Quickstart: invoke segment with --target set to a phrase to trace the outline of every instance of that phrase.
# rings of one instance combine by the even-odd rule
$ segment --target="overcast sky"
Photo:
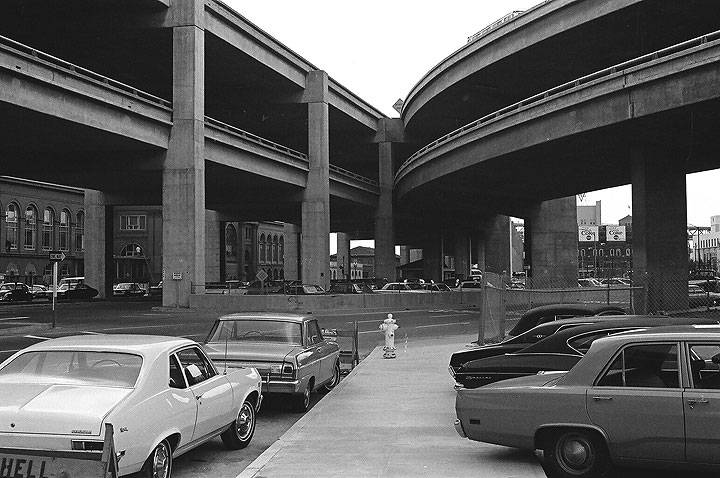
[[[315,0],[308,2],[293,0],[224,0],[249,20],[387,115],[398,117],[392,106],[398,98],[404,99],[412,87],[435,65],[466,43],[468,37],[512,10],[524,10],[537,4],[539,0],[445,0],[440,2],[436,0],[366,0],[362,2],[349,2],[334,0]],[[720,214],[720,206],[713,192],[720,179],[718,171],[688,176],[688,222],[698,225],[709,225],[711,215]],[[582,204],[593,204],[597,199],[602,201],[602,223],[613,223],[630,213],[631,197],[630,186],[588,193]]]

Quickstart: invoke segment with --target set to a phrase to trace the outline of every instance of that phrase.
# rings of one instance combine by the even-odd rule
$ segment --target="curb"
[[[284,448],[285,444],[285,439],[304,427],[310,416],[314,415],[314,411],[323,408],[316,406],[297,421],[270,446],[243,470],[236,478],[254,478],[274,456]],[[383,348],[377,345],[363,361],[362,361],[329,393],[322,400],[326,400],[333,395],[339,393],[339,391],[346,387],[349,382],[361,367],[380,350]]]

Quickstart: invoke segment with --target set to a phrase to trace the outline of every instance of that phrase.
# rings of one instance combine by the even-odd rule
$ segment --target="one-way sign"
[[[50,252],[49,253],[49,260],[53,262],[62,262],[66,257],[63,251],[52,251]]]

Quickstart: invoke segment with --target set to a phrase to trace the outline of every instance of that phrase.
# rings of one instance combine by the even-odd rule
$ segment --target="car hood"
[[[104,417],[123,399],[133,391],[127,388],[68,385],[0,383],[0,432],[9,433],[36,433],[66,435],[99,435]]]
[[[227,343],[227,361],[250,362],[282,362],[287,357],[291,357],[302,350],[301,346],[290,344],[284,344],[261,342],[244,342],[240,343]],[[221,363],[225,360],[225,344],[216,342],[203,345],[207,353],[214,361]]]

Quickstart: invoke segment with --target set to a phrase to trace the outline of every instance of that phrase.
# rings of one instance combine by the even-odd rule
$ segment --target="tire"
[[[170,478],[172,470],[172,450],[167,439],[166,439],[157,445],[144,464],[139,475],[143,478]]]
[[[310,400],[311,386],[309,385],[302,394],[299,394],[294,397],[294,402],[293,407],[296,412],[301,413],[307,412],[309,408],[310,404]]]
[[[256,423],[256,413],[255,408],[252,402],[246,400],[242,405],[236,418],[233,422],[229,429],[221,434],[221,438],[226,448],[233,450],[242,449],[248,446],[254,434]]]
[[[325,393],[329,392],[339,383],[340,379],[340,364],[336,361],[334,365],[333,375],[330,381],[323,385],[322,389]]]
[[[595,434],[589,431],[568,429],[555,434],[546,441],[544,448],[545,471],[548,477],[553,478],[601,478],[610,476],[611,470],[611,464],[609,454],[603,441]]]

